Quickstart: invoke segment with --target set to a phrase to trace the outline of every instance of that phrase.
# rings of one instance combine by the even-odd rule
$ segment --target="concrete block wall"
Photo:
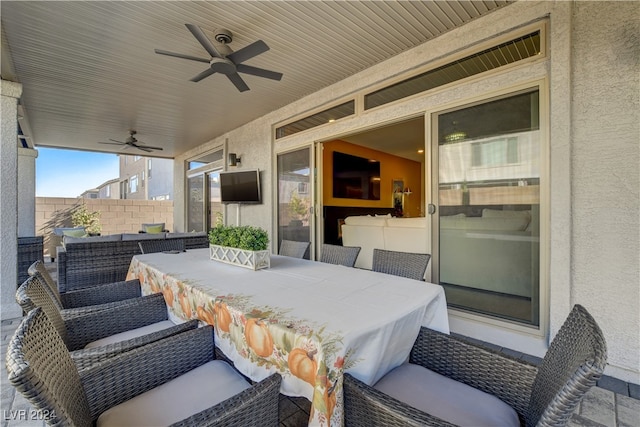
[[[102,235],[125,233],[137,233],[140,229],[142,223],[159,223],[164,222],[167,229],[173,232],[173,201],[162,201],[119,199],[91,199],[69,198],[36,197],[36,205],[35,224],[36,234],[44,236],[45,255],[53,255],[48,253],[49,244],[49,237],[55,227],[72,227],[71,214],[78,205],[84,202],[90,212],[97,211],[101,213],[100,220],[102,227]]]

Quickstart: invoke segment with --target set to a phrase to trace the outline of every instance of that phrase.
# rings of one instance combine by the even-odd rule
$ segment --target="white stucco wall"
[[[546,249],[549,287],[542,292],[549,294],[549,315],[543,314],[543,335],[510,332],[506,329],[452,318],[452,330],[470,331],[478,338],[521,351],[541,355],[575,303],[583,304],[594,316],[604,331],[609,347],[609,366],[605,374],[640,384],[640,306],[639,165],[638,48],[639,2],[518,2],[477,20],[262,117],[241,128],[215,138],[176,158],[176,189],[184,189],[184,171],[178,175],[184,161],[227,141],[229,149],[242,157],[242,168],[260,168],[263,172],[263,205],[242,207],[240,223],[261,226],[273,232],[272,211],[275,149],[287,149],[357,131],[379,124],[419,114],[439,111],[452,105],[490,96],[498,91],[543,81],[549,88],[549,106],[548,187],[547,228],[549,232],[549,245]],[[271,132],[272,126],[297,115],[337,101],[399,74],[425,65],[482,41],[489,40],[505,32],[548,17],[548,59],[508,69],[361,114],[291,136],[272,147]],[[184,220],[176,190],[176,224]],[[235,224],[235,211],[228,211],[228,223]]]
[[[17,144],[17,102],[22,92],[22,86],[17,83],[1,80],[0,113],[0,165],[1,169],[0,178],[0,236],[0,279],[1,315],[2,319],[8,319],[20,317],[22,313],[20,306],[15,302],[15,293],[17,286],[17,182],[18,177],[17,164],[18,149]]]
[[[609,362],[611,366],[640,371],[640,197],[640,3],[636,2],[577,2],[574,6],[572,38],[573,42],[572,115],[572,266],[572,303],[582,303],[600,323],[609,345]],[[634,383],[639,383],[637,374]]]
[[[20,189],[18,193],[18,211],[20,214],[18,217],[18,237],[26,237],[37,236],[35,225],[36,221],[35,214],[35,206],[36,170],[35,163],[38,153],[36,149],[19,147],[18,150],[18,181]]]

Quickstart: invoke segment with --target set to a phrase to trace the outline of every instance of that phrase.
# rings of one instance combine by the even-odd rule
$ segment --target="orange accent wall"
[[[403,179],[405,188],[409,187],[413,193],[409,196],[405,196],[404,212],[410,216],[419,216],[422,196],[421,163],[339,140],[323,142],[323,205],[330,206],[385,207],[393,207],[392,196],[392,181],[398,179]],[[333,151],[340,152],[366,158],[380,160],[380,172],[381,176],[380,189],[380,200],[373,200],[338,198],[333,198]]]

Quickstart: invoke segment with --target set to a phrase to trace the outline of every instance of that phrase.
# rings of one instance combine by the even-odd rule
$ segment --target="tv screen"
[[[333,198],[344,198],[374,200],[380,200],[380,162],[377,160],[360,157],[338,152],[333,152]]]
[[[259,170],[248,170],[246,171],[220,172],[220,195],[222,203],[261,203],[261,196]]]

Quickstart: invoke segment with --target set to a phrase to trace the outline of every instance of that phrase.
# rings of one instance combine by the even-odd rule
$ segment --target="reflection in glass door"
[[[223,224],[223,219],[224,207],[221,202],[220,191],[220,171],[215,171],[207,174],[208,186],[208,195],[209,203],[208,210],[209,214],[208,223],[208,229],[214,227],[218,224]]]
[[[204,175],[198,175],[187,178],[187,226],[186,231],[193,232],[205,231],[204,202]]]
[[[540,269],[540,160],[539,91],[536,89],[434,115],[434,155],[438,164],[438,174],[434,189],[439,206],[437,221],[438,281],[445,289],[447,301],[451,307],[531,325],[539,325]]]
[[[297,241],[311,242],[312,208],[311,155],[311,147],[278,155],[277,160],[278,186],[278,249],[283,239]],[[303,258],[310,259],[309,249]]]

